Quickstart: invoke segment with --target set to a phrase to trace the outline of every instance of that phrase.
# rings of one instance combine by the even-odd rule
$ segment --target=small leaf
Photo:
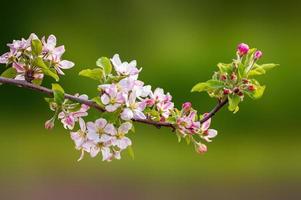
[[[103,76],[103,70],[99,68],[96,68],[92,69],[86,69],[79,72],[79,75],[82,76],[90,78],[94,80],[96,80],[101,81]]]
[[[228,95],[229,104],[228,109],[233,112],[237,111],[235,112],[239,111],[237,110],[238,108],[237,109],[239,102],[240,104],[240,97],[238,95],[232,94],[230,95]]]
[[[41,54],[42,52],[42,42],[38,39],[34,39],[33,41],[32,39],[31,46],[32,52],[37,56]]]
[[[207,87],[210,89],[219,89],[224,87],[224,83],[222,81],[216,80],[210,80],[205,83],[207,83]]]
[[[98,96],[91,99],[93,101],[98,105],[103,107],[104,106],[102,102],[100,97]]]
[[[251,70],[250,71],[248,74],[248,76],[252,76],[261,75],[265,74],[266,72],[263,68],[259,67],[257,67]]]
[[[207,83],[205,82],[201,82],[203,83],[199,83],[194,86],[191,90],[191,92],[199,92],[206,91],[207,87]]]
[[[102,68],[105,74],[106,75],[110,74],[112,70],[112,67],[110,59],[106,57],[102,57],[100,58],[96,61],[96,65]]]
[[[7,69],[1,74],[1,77],[10,78],[15,78],[17,74],[17,72],[15,68],[11,67]]]
[[[61,105],[63,103],[64,99],[64,91],[62,87],[58,84],[52,84],[52,90],[54,94],[54,99],[57,104]]]
[[[233,68],[232,62],[231,64],[219,63],[217,64],[219,65],[217,65],[220,71],[220,72],[225,73],[231,74],[230,73],[232,72]]]
[[[268,71],[278,66],[279,66],[279,64],[269,63],[270,64],[265,64],[259,65],[257,66],[265,70],[266,71]]]
[[[35,65],[40,68],[41,68],[41,69],[44,74],[49,76],[53,78],[57,81],[59,81],[59,76],[58,76],[56,71],[55,69],[51,69],[46,65],[41,57],[37,57],[34,61],[34,65]]]

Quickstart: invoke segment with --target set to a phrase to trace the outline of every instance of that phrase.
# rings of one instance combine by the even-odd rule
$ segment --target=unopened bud
[[[206,151],[207,153],[207,146],[204,144],[199,144],[198,149],[197,147],[197,152],[201,154],[205,153]]]
[[[52,128],[53,130],[54,124],[54,118],[50,118],[52,119],[46,121],[45,124],[45,129],[51,130]]]
[[[224,89],[223,92],[224,95],[227,95],[232,93],[233,92],[229,89]]]
[[[238,45],[237,50],[239,55],[242,56],[247,54],[249,50],[249,46],[246,44],[242,43]]]
[[[236,94],[239,96],[243,96],[244,95],[242,91],[240,91]]]
[[[257,60],[261,58],[263,54],[262,52],[258,50],[259,51],[256,51],[254,55],[254,59]]]
[[[253,91],[255,90],[255,86],[251,84],[251,85],[248,86],[248,90]]]
[[[228,77],[224,74],[220,76],[220,80],[225,81],[227,78]]]
[[[182,104],[182,109],[185,111],[189,111],[190,110],[192,106],[191,102],[186,102]]]
[[[239,88],[235,87],[237,88],[234,88],[233,92],[236,93],[238,93],[240,91]]]
[[[242,79],[243,83],[245,84],[249,83],[249,80],[247,79]]]
[[[232,73],[230,78],[231,78],[232,81],[236,81],[237,79],[237,77],[235,73]]]

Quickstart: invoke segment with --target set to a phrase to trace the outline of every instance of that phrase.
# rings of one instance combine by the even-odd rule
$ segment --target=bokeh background
[[[180,199],[295,199],[300,198],[301,166],[300,126],[301,76],[300,56],[301,34],[301,2],[288,0],[284,1],[206,1],[194,0],[180,1],[163,0],[142,1],[137,0],[103,1],[90,0],[84,1],[65,0],[37,1],[21,1],[1,0],[1,13],[0,50],[1,54],[7,51],[6,43],[22,37],[27,38],[31,32],[41,35],[56,34],[59,44],[64,44],[67,50],[64,58],[76,62],[76,67],[69,70],[60,82],[69,93],[86,93],[91,96],[95,95],[95,82],[76,76],[81,69],[95,66],[96,59],[102,56],[110,57],[115,53],[119,53],[124,60],[137,59],[139,66],[143,68],[140,78],[155,87],[162,87],[171,93],[177,106],[186,101],[192,101],[195,107],[202,112],[208,111],[216,103],[205,94],[190,93],[191,87],[199,81],[206,81],[215,69],[218,62],[230,62],[234,56],[236,45],[242,41],[265,52],[261,62],[274,62],[282,65],[259,80],[268,86],[264,97],[257,101],[246,100],[241,106],[240,112],[234,115],[225,109],[215,117],[212,126],[219,130],[219,136],[209,146],[209,153],[201,156],[195,153],[193,147],[182,143],[178,145],[177,138],[169,130],[137,125],[135,134],[131,135],[134,145],[135,157],[134,161],[124,152],[122,160],[109,163],[101,162],[101,158],[91,159],[87,157],[81,162],[75,162],[79,156],[67,132],[59,125],[52,131],[45,131],[44,122],[52,116],[43,99],[43,95],[12,86],[0,86],[0,199]],[[44,85],[49,86],[52,80],[47,79]]]

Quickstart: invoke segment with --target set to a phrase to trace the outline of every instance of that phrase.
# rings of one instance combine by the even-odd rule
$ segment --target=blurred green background
[[[274,62],[282,65],[259,80],[268,87],[263,98],[257,101],[246,100],[241,106],[240,112],[234,115],[225,109],[215,117],[212,126],[220,131],[218,137],[210,144],[208,153],[201,156],[195,153],[193,147],[177,143],[177,138],[167,129],[158,130],[144,125],[136,125],[136,134],[131,135],[134,145],[135,157],[134,161],[124,152],[122,160],[109,163],[101,162],[101,158],[91,159],[87,156],[82,162],[76,163],[79,153],[75,149],[67,131],[59,125],[51,132],[44,130],[44,122],[52,116],[43,99],[43,95],[12,86],[1,86],[0,91],[0,158],[0,199],[62,199],[90,199],[94,198],[119,199],[185,199],[189,197],[216,199],[279,199],[283,198],[288,199],[298,196],[301,179],[300,113],[301,85],[300,47],[301,43],[301,1],[199,1],[195,0],[179,1],[161,1],[157,0],[147,1],[130,0],[124,1],[66,1],[59,0],[45,1],[19,1],[2,0],[1,9],[0,54],[7,51],[6,43],[22,37],[27,38],[33,31],[40,36],[53,34],[57,36],[59,44],[64,44],[66,48],[64,58],[76,62],[76,67],[68,71],[60,81],[68,93],[81,92],[91,96],[95,95],[95,82],[76,76],[81,69],[94,66],[97,58],[119,53],[123,60],[138,60],[138,66],[144,68],[139,78],[154,87],[161,87],[172,94],[177,107],[184,101],[191,101],[201,113],[210,110],[216,102],[205,94],[190,93],[191,88],[195,83],[209,79],[219,62],[230,62],[235,55],[236,44],[244,42],[263,51],[264,55],[260,62]],[[52,80],[48,79],[43,85],[49,86]]]

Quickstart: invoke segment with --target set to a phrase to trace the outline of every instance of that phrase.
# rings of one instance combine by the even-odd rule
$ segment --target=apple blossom
[[[249,50],[249,46],[247,44],[243,43],[242,43],[238,45],[237,50],[239,55],[242,56],[247,54]]]

